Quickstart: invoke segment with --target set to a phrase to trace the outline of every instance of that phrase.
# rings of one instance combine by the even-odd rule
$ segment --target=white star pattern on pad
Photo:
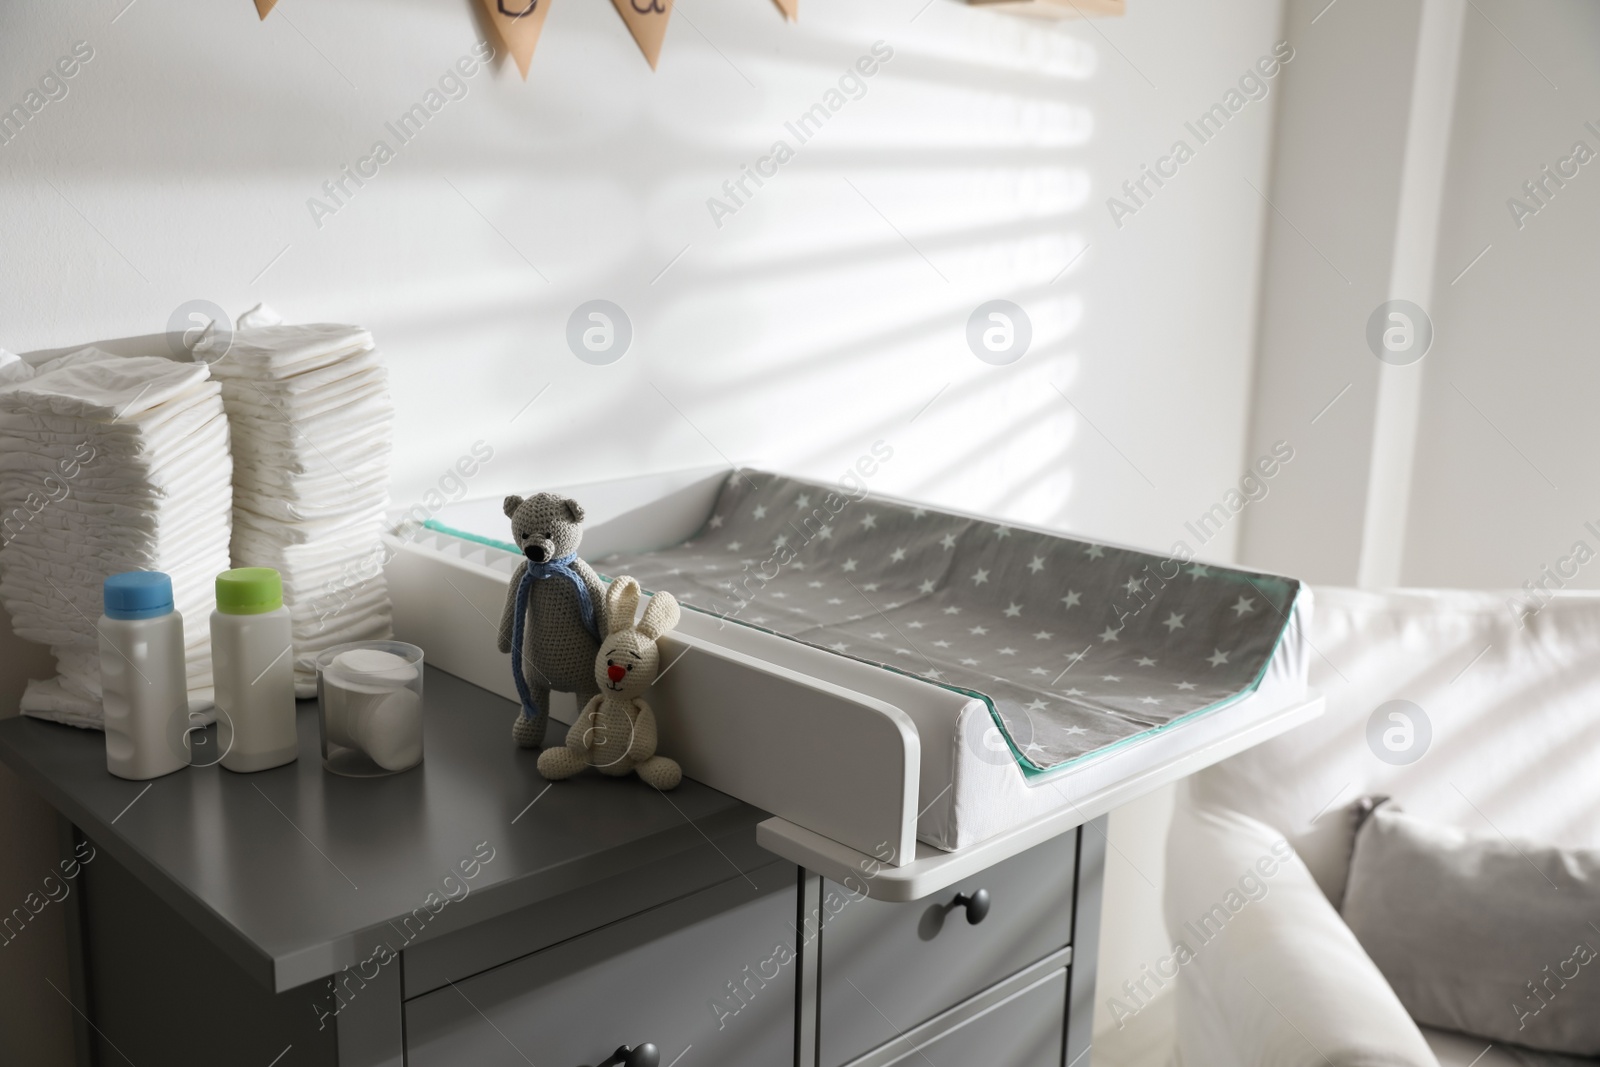
[[[952,647],[950,641],[941,640],[933,642],[933,647],[944,648]]]
[[[1048,704],[1041,699],[1036,699],[1025,706],[1026,710],[1031,711],[1042,711],[1047,709]]]
[[[1065,691],[1065,695],[1069,697],[1081,697],[1085,695],[1083,690],[1072,688]],[[1067,732],[1071,733],[1074,729],[1078,729],[1078,732],[1083,732],[1081,728],[1069,728]]]
[[[814,580],[806,583],[809,588],[823,588],[823,582]]]
[[[951,549],[955,546],[956,538],[951,534],[946,533],[940,540],[941,547],[947,550]]]
[[[796,501],[796,507],[802,509],[810,507],[810,497],[806,494],[801,494]]]
[[[972,577],[972,581],[977,585],[986,584],[989,578],[989,571],[986,569],[978,569]]]
[[[969,632],[975,635],[981,636],[987,634],[988,632],[987,628],[980,626],[976,626],[969,629]]]
[[[932,594],[935,590],[936,586],[934,581],[930,580],[924,580],[919,586],[919,592],[923,594]]]
[[[1241,596],[1232,609],[1235,613],[1237,618],[1254,611],[1254,599]]]
[[[1019,617],[1022,609],[1020,605],[1014,602],[1010,602],[1004,612],[1005,617]]]
[[[1067,595],[1061,598],[1066,607],[1069,611],[1073,607],[1078,606],[1081,601],[1081,594],[1075,591],[1069,591]]]
[[[840,641],[842,642],[836,642],[828,646],[835,651],[842,652],[848,649],[849,645],[847,643]]]
[[[861,526],[865,529],[874,529],[876,526],[876,516],[870,513],[863,516]]]
[[[841,566],[842,572],[852,572],[856,571],[858,564],[857,560],[852,558],[844,561]]]
[[[914,519],[920,519],[926,516],[927,513],[925,508],[920,507],[912,507],[910,510],[911,517]]]
[[[977,666],[980,661],[970,658],[964,658],[959,661],[962,665],[973,666]]]
[[[819,540],[827,540],[832,539],[833,531],[831,526],[825,525],[819,528],[817,536]]]
[[[843,600],[839,598],[829,598],[826,602],[830,605],[843,605]]]
[[[1140,703],[1151,705],[1159,705],[1163,702],[1160,698],[1146,697],[1145,698],[1141,698]]]
[[[1208,577],[1211,573],[1209,568],[1204,565],[1197,563],[1187,569],[1187,573],[1196,578]]]
[[[1228,663],[1229,661],[1229,653],[1224,652],[1219,649],[1215,649],[1213,655],[1207,659],[1213,667]]]
[[[907,627],[911,629],[920,629],[924,628],[924,623],[914,620],[907,623]]]
[[[1033,634],[1033,637],[1037,640],[1050,640],[1054,635],[1050,632],[1041,630]]]
[[[1011,533],[1011,529],[1001,526],[996,528],[995,532],[998,539],[1002,539],[1010,537]]]
[[[887,635],[881,631],[873,632],[868,635],[872,639],[881,641],[886,639]]]
[[[879,587],[879,583],[867,583],[860,587],[864,592],[876,592]]]
[[[788,538],[786,534],[780,534],[774,539],[774,548],[782,548],[787,544]]]
[[[764,518],[768,512],[764,505],[758,505],[752,512],[753,518],[759,520]]]
[[[1146,656],[1144,657],[1140,657],[1135,661],[1138,666],[1143,667],[1152,667],[1156,665],[1156,660]]]
[[[997,650],[999,654],[1013,656],[1017,654],[1017,650],[1009,647],[1005,647]]]
[[[1195,684],[1187,681],[1182,681],[1173,684],[1182,691],[1186,691],[1193,690],[1197,688]]]
[[[1097,545],[1091,545],[1086,548],[1085,554],[1090,558],[1095,559],[1104,558],[1104,547]]]
[[[1065,728],[1064,733],[1071,735],[1079,735],[1086,734],[1088,731],[1082,726],[1073,725]]]
[[[1124,589],[1130,594],[1136,593],[1142,585],[1142,580],[1136,577],[1131,577],[1124,585]]]
[[[943,608],[943,614],[956,615],[960,613],[960,608],[953,606]]]
[[[1176,613],[1170,613],[1168,619],[1162,624],[1168,627],[1169,633],[1184,627],[1183,620],[1184,616]]]
[[[906,550],[903,547],[894,549],[890,556],[891,562],[899,562],[904,560],[906,556]]]
[[[1037,675],[1046,676],[1050,674],[1050,671],[1046,668],[1036,667],[1030,669],[1029,673]]]
[[[728,550],[738,552],[742,547],[742,543],[737,541],[728,543],[727,548]]]
[[[719,528],[722,526],[724,521],[722,515],[713,515],[709,521],[708,526],[713,529]]]
[[[1105,675],[1101,677],[1103,681],[1112,682],[1119,682],[1122,680],[1120,676],[1112,675]]]
[[[1119,641],[1118,630],[1108,626],[1104,632],[1099,636],[1102,643]]]
[[[1030,571],[1036,574],[1044,569],[1044,558],[1039,556],[1033,556],[1028,566]]]

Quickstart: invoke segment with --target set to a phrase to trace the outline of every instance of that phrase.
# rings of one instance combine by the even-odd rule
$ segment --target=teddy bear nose
[[[612,682],[621,682],[628,673],[624,667],[616,665],[610,665],[607,669],[607,675]]]

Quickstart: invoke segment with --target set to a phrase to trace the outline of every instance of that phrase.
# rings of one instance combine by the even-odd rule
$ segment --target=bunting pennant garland
[[[258,15],[261,20],[264,20],[274,7],[278,0],[254,0]]]
[[[673,0],[613,0],[614,4],[652,69],[655,70],[672,8]]]
[[[526,81],[531,60],[539,39],[551,0],[482,0],[489,18],[505,46],[513,57],[524,81]]]
[[[773,0],[782,13],[786,21],[797,21],[798,17],[798,6],[799,0]]]

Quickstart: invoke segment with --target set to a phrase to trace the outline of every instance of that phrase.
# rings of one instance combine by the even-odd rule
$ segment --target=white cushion
[[[1178,954],[1178,1045],[1181,1063],[1194,1067],[1430,1067],[1437,1063],[1418,1029],[1358,942],[1333,909],[1304,864],[1284,847],[1280,832],[1243,814],[1196,807],[1181,797],[1168,839],[1168,874],[1164,904],[1169,932],[1187,952]],[[1144,972],[1129,977],[1134,989],[1114,985],[1120,976],[1101,974],[1101,995],[1133,999],[1141,981],[1147,990],[1153,983]],[[1161,981],[1174,969],[1164,961],[1153,961],[1149,972]]]
[[[1329,704],[1324,717],[1203,772],[1191,780],[1195,797],[1210,806],[1240,810],[1284,831],[1336,906],[1342,896],[1351,840],[1341,807],[1360,794],[1393,795],[1411,813],[1437,822],[1573,847],[1600,847],[1600,776],[1594,769],[1600,707],[1600,593],[1561,593],[1523,625],[1508,605],[1516,594],[1468,591],[1367,591],[1319,587],[1312,634],[1312,683],[1323,691]],[[1380,705],[1395,698],[1416,702],[1432,723],[1432,744],[1415,764],[1396,766],[1379,759],[1367,743],[1367,722]]]

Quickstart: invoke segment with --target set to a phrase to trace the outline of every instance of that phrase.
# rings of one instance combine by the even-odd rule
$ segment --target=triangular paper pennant
[[[773,0],[782,13],[787,21],[797,21],[798,15],[798,6],[799,0]]]
[[[612,0],[652,69],[656,67],[674,0]]]
[[[551,0],[482,0],[490,20],[515,61],[523,79],[527,78],[529,68]]]
[[[264,20],[274,7],[278,0],[254,0],[258,15],[261,20]]]

